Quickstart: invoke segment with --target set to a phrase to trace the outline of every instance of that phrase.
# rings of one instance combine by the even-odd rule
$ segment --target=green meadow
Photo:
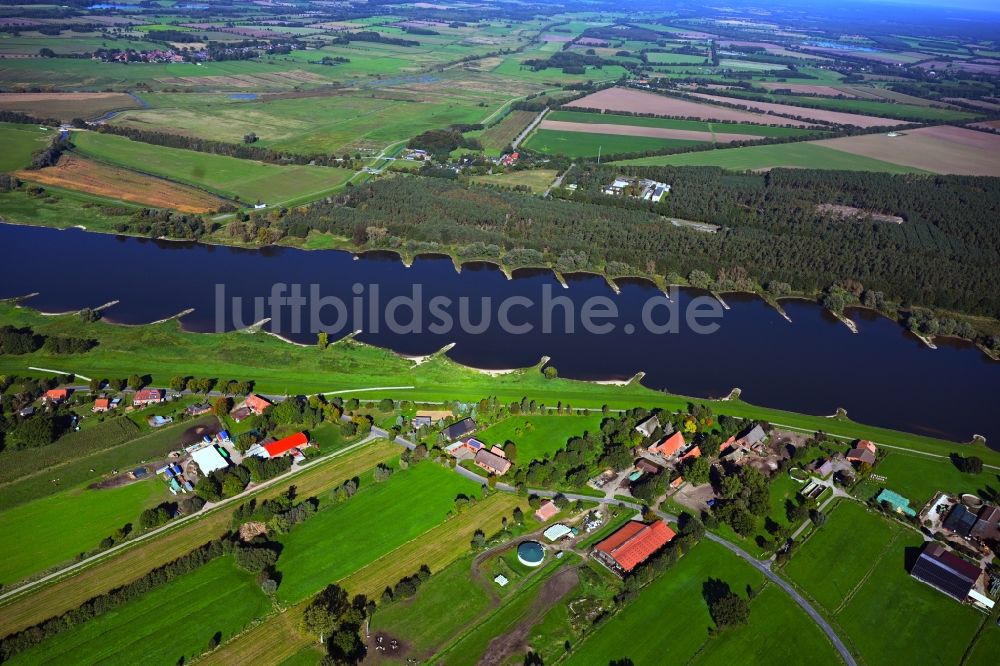
[[[253,575],[237,569],[231,556],[222,556],[198,569],[96,618],[70,629],[11,659],[10,664],[62,663],[84,661],[91,663],[131,665],[138,662],[170,664],[188,661],[206,650],[211,639],[218,631],[223,642],[241,631],[253,620],[271,610],[271,602],[255,583]]]
[[[8,509],[0,513],[0,531],[5,535],[0,562],[0,583],[9,584],[20,580],[29,575],[66,562],[80,553],[96,549],[102,539],[127,523],[137,524],[139,513],[145,508],[155,505],[169,497],[165,485],[158,479],[149,479],[118,488],[97,490],[81,487],[65,491]]]
[[[594,133],[539,129],[534,131],[524,144],[525,148],[541,153],[571,157],[591,157],[599,154],[608,155],[686,147],[704,143],[696,141]]]
[[[988,469],[979,474],[967,474],[959,471],[948,458],[933,458],[890,450],[877,466],[877,474],[887,477],[885,481],[867,484],[873,496],[882,488],[888,488],[908,498],[913,508],[917,509],[927,503],[937,491],[943,491],[951,494],[972,493],[986,498],[995,497],[1000,491],[1000,472]]]
[[[298,602],[321,589],[326,583],[338,581],[376,559],[422,534],[445,520],[453,509],[456,496],[460,494],[471,496],[478,494],[479,486],[432,462],[424,462],[406,470],[397,471],[388,481],[378,484],[368,478],[363,479],[358,493],[343,504],[328,506],[280,539],[283,549],[277,568],[283,575],[277,596],[285,602]]]
[[[477,438],[489,445],[496,444],[501,446],[509,440],[517,445],[517,460],[523,464],[531,460],[540,460],[550,456],[556,451],[564,447],[570,438],[582,435],[586,432],[597,432],[604,418],[600,413],[587,416],[573,415],[542,415],[512,416],[478,433]]]
[[[354,174],[346,169],[306,165],[277,165],[225,156],[153,145],[113,135],[94,132],[78,132],[74,138],[74,144],[85,154],[103,161],[199,187],[230,198],[237,198],[251,203],[260,200],[270,205],[284,205],[301,203],[325,196],[338,189]]]
[[[749,98],[770,102],[795,105],[800,104],[815,108],[862,114],[872,114],[883,117],[903,119],[912,119],[924,122],[953,121],[970,120],[981,115],[960,110],[851,98],[847,99],[773,94],[752,94]]]
[[[921,170],[835,150],[807,142],[717,149],[683,154],[655,156],[625,160],[618,163],[641,166],[717,166],[729,170],[740,171],[778,168],[782,167],[896,173],[925,173]]]
[[[53,128],[42,129],[36,125],[13,123],[0,123],[0,145],[4,146],[0,154],[0,172],[7,172],[14,171],[30,166],[33,152],[44,149],[55,138],[57,130]]]

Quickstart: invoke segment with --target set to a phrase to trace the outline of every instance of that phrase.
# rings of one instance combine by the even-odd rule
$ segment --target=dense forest
[[[582,186],[574,196],[588,201],[546,200],[524,194],[463,185],[452,180],[400,177],[350,189],[338,200],[292,211],[278,222],[283,234],[304,237],[310,229],[351,237],[359,246],[396,248],[498,246],[508,262],[525,249],[556,264],[564,255],[574,257],[573,263],[599,270],[611,264],[643,273],[686,276],[697,270],[722,278],[737,274],[764,284],[777,281],[803,292],[816,292],[839,280],[851,280],[904,302],[994,316],[1000,313],[1000,293],[993,287],[1000,278],[1000,232],[995,223],[995,212],[1000,206],[1000,180],[980,177],[912,176],[776,169],[766,175],[734,175],[714,167],[631,167],[623,171],[673,184],[668,203],[654,211],[599,204],[626,204],[594,193],[594,184],[610,180],[618,171],[588,167],[574,176]],[[865,216],[847,219],[819,213],[818,204],[836,204],[903,217],[904,224],[880,222]],[[663,214],[721,225],[717,234],[675,227]]]

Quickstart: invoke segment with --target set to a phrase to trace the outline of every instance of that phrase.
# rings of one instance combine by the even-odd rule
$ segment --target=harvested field
[[[315,74],[301,70],[291,70],[278,73],[267,72],[239,75],[221,75],[178,77],[164,77],[155,79],[160,83],[171,86],[194,86],[224,89],[243,88],[289,88],[299,83],[328,83],[329,81]]]
[[[855,93],[839,89],[832,86],[822,85],[787,83],[763,82],[757,84],[770,91],[777,90],[789,90],[797,94],[810,94],[830,96],[836,96],[841,95],[847,97],[857,97]]]
[[[787,125],[797,127],[814,127],[810,123],[734,109],[703,104],[689,100],[664,96],[637,90],[614,87],[600,91],[564,105],[569,108],[590,108],[637,113],[644,113],[683,118],[697,118],[703,120],[751,123],[770,125]]]
[[[971,127],[985,129],[1000,130],[1000,120],[995,120],[991,121],[986,121],[974,123],[969,126]]]
[[[562,131],[589,133],[660,138],[725,143],[748,140],[760,140],[760,136],[745,134],[716,133],[690,130],[635,126],[629,125],[580,123],[552,120],[543,120],[539,128]]]
[[[1000,176],[1000,136],[959,127],[947,126],[937,126],[910,130],[895,137],[884,135],[869,135],[823,140],[815,142],[819,145],[849,153],[909,166],[936,173],[968,175]]]
[[[20,112],[43,118],[56,118],[66,121],[76,117],[93,118],[113,110],[141,108],[139,104],[130,95],[123,93],[81,93],[0,93],[0,110]]]
[[[56,166],[38,170],[24,170],[17,172],[18,177],[26,181],[70,189],[153,207],[170,209],[190,213],[204,213],[217,209],[225,202],[221,199],[195,189],[119,168],[107,166],[72,155],[64,155]]]
[[[823,122],[867,128],[884,126],[888,127],[902,124],[901,121],[871,116],[808,108],[776,103],[754,101],[700,93],[689,93],[688,96],[711,102],[734,104],[765,113],[786,114]]]
[[[537,114],[531,111],[513,110],[498,123],[485,130],[480,137],[482,145],[487,149],[501,150],[507,146],[524,130]]]
[[[953,101],[968,104],[980,108],[992,111],[1000,111],[1000,104],[995,103],[983,100],[960,98],[944,98],[948,101]],[[989,122],[997,122],[995,121],[989,121],[981,124],[989,124]]]

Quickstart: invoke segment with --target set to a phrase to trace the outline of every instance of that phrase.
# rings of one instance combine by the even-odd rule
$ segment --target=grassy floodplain
[[[716,166],[735,171],[760,170],[781,167],[789,167],[894,173],[924,173],[922,170],[834,150],[807,142],[731,148],[672,155],[666,155],[624,160],[620,164],[643,166]]]
[[[216,633],[224,640],[234,635],[270,608],[270,601],[255,582],[253,575],[237,568],[231,556],[222,556],[193,572],[161,586],[114,610],[58,635],[10,660],[11,664],[59,663],[84,657],[88,662],[127,665],[135,663],[138,654],[145,663],[175,663],[201,654]]]
[[[523,462],[544,459],[563,447],[570,438],[599,430],[603,417],[600,413],[587,416],[569,415],[524,415],[512,416],[478,433],[477,438],[490,445],[495,444],[502,446],[507,440],[516,443],[518,461]]]
[[[688,147],[701,144],[704,142],[678,139],[667,139],[647,137],[565,131],[561,130],[536,129],[524,144],[526,148],[545,154],[560,155],[573,158],[595,156],[599,154],[608,155]]]
[[[79,150],[91,157],[116,165],[148,173],[186,184],[197,186],[223,196],[251,202],[259,200],[272,205],[292,205],[323,197],[339,189],[353,174],[351,170],[337,168],[307,165],[292,165],[282,166],[224,156],[148,144],[113,135],[94,132],[80,132],[75,134],[74,141]]]
[[[47,147],[50,142],[55,138],[57,131],[53,128],[41,128],[40,126],[15,123],[0,123],[0,145],[4,146],[0,154],[0,172],[14,171],[27,167],[31,162],[32,154]]]

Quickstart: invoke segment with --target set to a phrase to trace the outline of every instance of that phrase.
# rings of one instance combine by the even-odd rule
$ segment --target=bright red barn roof
[[[269,444],[262,446],[271,458],[279,456],[294,448],[305,446],[308,442],[308,438],[302,431],[293,435]]]
[[[674,538],[676,534],[663,520],[658,520],[648,525],[638,521],[631,521],[607,538],[596,545],[595,549],[610,556],[626,571],[630,571],[656,551]]]

